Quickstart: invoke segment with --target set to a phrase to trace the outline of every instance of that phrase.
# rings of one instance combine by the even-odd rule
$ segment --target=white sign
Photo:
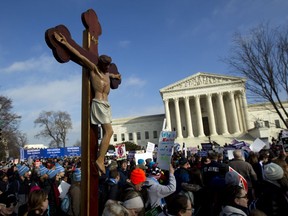
[[[173,151],[174,141],[176,137],[176,132],[174,131],[161,131],[159,141],[157,156],[157,162],[159,167],[164,170],[169,170],[169,169],[171,162],[171,158]]]
[[[60,185],[58,186],[59,194],[60,192],[59,198],[62,199],[65,197],[71,185],[64,181],[61,181]]]
[[[255,140],[254,141],[250,146],[250,149],[255,152],[259,152],[266,144],[260,139],[258,138]]]
[[[155,148],[155,144],[150,142],[148,142],[146,150],[146,152],[153,153]]]
[[[230,160],[234,159],[233,151],[235,150],[227,150],[227,154],[228,160]]]

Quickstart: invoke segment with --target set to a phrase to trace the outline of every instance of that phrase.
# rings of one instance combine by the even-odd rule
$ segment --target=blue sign
[[[39,149],[32,149],[24,150],[24,159],[26,160],[29,158],[35,159],[44,158],[54,158],[68,156],[81,156],[81,147],[67,147],[63,148],[57,148]],[[21,149],[20,152],[21,158],[23,154],[23,149],[21,154]]]
[[[81,148],[79,147],[66,147],[64,150],[64,156],[81,156]]]
[[[204,151],[214,150],[213,149],[212,143],[201,143],[202,149]]]
[[[28,159],[29,157],[33,159],[36,158],[41,158],[41,150],[43,149],[31,149],[27,150],[24,150],[24,159]]]
[[[46,153],[45,158],[53,158],[60,157],[64,156],[64,148],[48,148],[47,150],[46,148]]]

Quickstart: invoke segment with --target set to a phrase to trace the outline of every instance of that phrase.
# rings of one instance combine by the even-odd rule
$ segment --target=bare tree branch
[[[231,68],[233,70],[247,78],[247,82],[246,87],[249,92],[249,95],[259,99],[257,101],[266,102],[268,101],[272,104],[280,118],[288,129],[288,124],[286,120],[288,118],[288,114],[281,101],[287,101],[288,85],[288,28],[282,28],[278,27],[272,28],[267,24],[261,24],[258,26],[250,30],[247,35],[243,35],[240,33],[235,33],[233,40],[233,44],[230,57],[223,59]]]
[[[72,129],[72,123],[70,115],[68,113],[60,111],[56,112],[52,111],[42,111],[39,116],[34,122],[35,126],[37,125],[42,129],[39,133],[34,136],[38,138],[42,137],[47,139],[51,139],[50,144],[48,145],[55,147],[66,146],[67,139],[67,135],[69,131],[69,129]]]

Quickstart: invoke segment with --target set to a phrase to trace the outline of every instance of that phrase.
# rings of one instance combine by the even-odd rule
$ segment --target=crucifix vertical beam
[[[85,155],[87,157],[81,157],[81,161],[82,161],[85,168],[83,173],[83,177],[81,180],[81,215],[93,216],[94,215],[98,216],[98,190],[99,178],[94,178],[97,174],[94,169],[91,169],[91,165],[96,159],[98,147],[98,126],[90,123],[90,106],[92,98],[93,98],[89,76],[89,71],[84,66],[82,69],[82,122],[81,129],[82,151],[82,155]],[[83,48],[88,51],[94,54],[98,57],[98,37],[101,33],[101,27],[98,21],[96,13],[92,10],[88,10],[87,12],[83,13],[81,17],[83,23],[85,27],[83,34]],[[93,25],[97,20],[97,26]],[[94,28],[90,27],[91,23]]]

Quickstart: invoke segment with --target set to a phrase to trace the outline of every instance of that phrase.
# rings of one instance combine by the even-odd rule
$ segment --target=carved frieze
[[[229,84],[237,82],[242,82],[244,81],[240,78],[236,77],[222,76],[210,74],[203,73],[199,73],[195,75],[187,78],[169,86],[163,89],[164,91],[177,90],[197,87],[198,88],[216,85],[221,84],[221,85],[225,84]]]

